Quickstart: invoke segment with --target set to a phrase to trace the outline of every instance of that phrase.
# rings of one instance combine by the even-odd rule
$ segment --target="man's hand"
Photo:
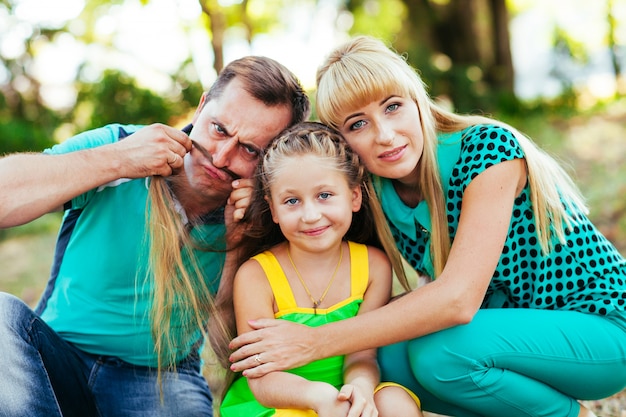
[[[121,178],[139,178],[151,176],[168,176],[183,166],[185,155],[191,150],[192,144],[190,139],[183,131],[161,124],[154,124],[141,129],[124,139],[110,146],[115,147],[116,155],[111,161],[118,160],[120,165]]]

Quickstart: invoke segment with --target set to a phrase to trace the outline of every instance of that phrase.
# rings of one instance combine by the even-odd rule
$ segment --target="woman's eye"
[[[350,126],[350,130],[357,130],[361,128],[365,125],[365,122],[361,120],[358,121],[354,123]]]
[[[400,104],[394,103],[387,106],[386,111],[388,112],[392,112],[398,109]]]

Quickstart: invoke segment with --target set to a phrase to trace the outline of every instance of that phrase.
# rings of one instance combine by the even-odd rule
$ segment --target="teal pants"
[[[626,388],[626,320],[614,319],[579,312],[523,309],[483,309],[477,313],[471,323],[378,349],[383,381],[393,381],[405,386],[417,394],[424,410],[451,416],[482,416],[507,417],[524,416],[577,417],[580,407],[577,400],[602,399]]]

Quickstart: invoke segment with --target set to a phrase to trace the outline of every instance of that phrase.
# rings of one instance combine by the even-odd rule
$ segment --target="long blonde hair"
[[[150,315],[151,325],[157,359],[158,382],[161,387],[161,370],[175,370],[178,358],[178,351],[182,348],[187,348],[190,341],[201,336],[206,338],[206,322],[215,309],[213,297],[207,284],[208,280],[200,269],[193,253],[194,248],[209,251],[224,250],[225,243],[213,242],[208,247],[208,242],[197,242],[192,239],[189,232],[180,215],[173,209],[175,200],[167,179],[162,177],[153,177],[150,184],[148,201],[146,209],[149,232],[146,236],[150,254],[146,279],[153,280],[153,294]],[[182,326],[174,331],[172,327],[173,310],[183,316],[174,324]]]
[[[420,114],[424,146],[418,170],[419,186],[429,207],[432,227],[431,253],[436,277],[442,272],[449,254],[451,243],[447,223],[445,202],[436,155],[438,133],[456,132],[477,124],[496,124],[511,131],[519,143],[525,155],[534,213],[537,224],[537,235],[543,251],[547,254],[553,247],[552,239],[555,235],[560,241],[564,242],[564,228],[572,226],[565,207],[587,212],[582,196],[566,172],[548,155],[539,148],[527,137],[514,128],[504,123],[484,116],[460,115],[446,110],[436,104],[428,95],[425,84],[416,71],[398,54],[377,39],[365,36],[358,36],[335,49],[318,69],[316,103],[318,115],[321,121],[336,129],[348,110],[356,109],[387,96],[391,93],[414,99]]]

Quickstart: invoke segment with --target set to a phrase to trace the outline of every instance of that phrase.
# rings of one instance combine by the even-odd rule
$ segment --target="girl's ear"
[[[272,202],[270,197],[266,195],[265,194],[264,198],[267,203],[268,203],[272,217],[272,220],[275,222],[273,223],[279,224],[279,223],[274,211]]]
[[[359,185],[352,190],[352,211],[356,213],[357,212],[361,209],[362,201],[362,189],[360,185]]]

